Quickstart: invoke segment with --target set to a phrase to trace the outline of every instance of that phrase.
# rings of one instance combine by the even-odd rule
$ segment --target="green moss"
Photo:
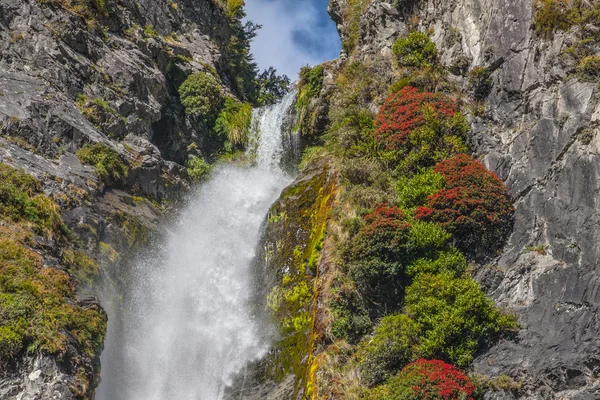
[[[267,239],[268,247],[273,249],[269,258],[269,267],[277,269],[273,272],[277,277],[268,296],[268,307],[278,324],[282,338],[275,346],[277,350],[269,361],[269,375],[279,383],[289,374],[295,375],[295,396],[308,385],[311,361],[312,348],[319,333],[315,327],[315,300],[318,294],[314,279],[318,277],[317,265],[325,234],[333,192],[333,182],[329,179],[327,164],[321,160],[317,165],[313,165],[308,177],[285,190],[280,200],[271,210],[272,217],[267,230]]]
[[[91,285],[98,276],[99,270],[98,264],[83,251],[74,249],[67,249],[63,254],[63,263],[67,268],[70,275],[76,278],[78,282],[89,285]]]
[[[74,340],[78,346],[90,356],[96,356],[101,348],[106,328],[106,317],[99,309],[83,308],[75,305],[75,290],[66,273],[52,268],[44,267],[39,256],[17,241],[0,235],[0,311],[0,353],[5,362],[23,351],[43,351],[51,354],[64,355],[70,340]]]
[[[113,150],[107,145],[103,143],[98,143],[94,144],[88,144],[78,151],[76,154],[80,161],[85,164],[94,166],[98,176],[104,183],[109,184],[115,182],[121,182],[128,174],[128,168],[117,152]]]

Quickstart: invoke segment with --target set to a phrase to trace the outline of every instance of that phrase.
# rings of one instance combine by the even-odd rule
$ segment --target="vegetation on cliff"
[[[44,241],[54,241],[59,249],[68,244],[69,233],[61,218],[58,205],[41,191],[41,183],[29,175],[0,162],[0,372],[8,368],[20,355],[40,352],[57,356],[71,368],[71,372],[81,375],[77,388],[73,388],[75,392],[85,393],[95,377],[86,375],[83,358],[96,359],[102,349],[107,320],[103,311],[94,305],[86,306],[78,302],[74,283],[66,272],[50,264],[46,258],[42,257]],[[69,248],[62,253],[62,261],[72,274],[85,281],[94,280],[98,266],[82,251]]]
[[[468,155],[467,137],[470,130],[464,111],[466,103],[479,100],[487,82],[485,74],[478,74],[471,101],[445,79],[446,73],[438,63],[437,49],[426,34],[413,32],[395,42],[393,63],[380,56],[366,62],[350,61],[335,74],[335,84],[330,101],[329,126],[322,143],[327,153],[333,155],[339,174],[339,193],[329,226],[334,232],[335,269],[329,261],[326,275],[317,280],[319,313],[325,313],[324,322],[312,331],[324,350],[317,353],[309,369],[306,390],[314,399],[330,397],[387,399],[398,398],[425,398],[454,399],[473,398],[475,387],[459,368],[465,370],[482,350],[519,329],[515,317],[496,307],[470,275],[477,262],[488,260],[501,249],[511,230],[513,207],[505,185],[498,177]],[[302,70],[300,106],[320,94],[323,72],[320,67]],[[397,71],[398,81],[388,83],[368,78],[377,75],[377,70],[392,67]],[[370,110],[373,103],[380,105],[377,115]]]

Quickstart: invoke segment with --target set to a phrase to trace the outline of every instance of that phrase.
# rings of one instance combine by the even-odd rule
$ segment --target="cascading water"
[[[282,122],[295,97],[295,93],[289,93],[280,104],[254,111],[253,119],[259,125],[256,152],[256,165],[246,168],[228,165],[218,166],[210,180],[200,187],[197,194],[169,232],[163,245],[144,261],[139,261],[134,267],[129,292],[118,318],[122,320],[122,327],[110,331],[102,361],[102,382],[98,390],[98,400],[219,400],[231,375],[239,370],[250,361],[263,355],[266,349],[259,322],[251,316],[250,305],[252,275],[251,266],[260,238],[260,227],[271,205],[292,178],[279,167],[283,152],[282,137]]]

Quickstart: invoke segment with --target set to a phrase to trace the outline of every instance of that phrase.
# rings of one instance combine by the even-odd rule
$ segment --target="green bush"
[[[432,67],[437,64],[437,47],[431,40],[427,34],[420,32],[410,32],[407,37],[399,38],[393,45],[392,50],[400,66],[419,68],[428,67]]]
[[[373,336],[363,343],[364,351],[364,357],[360,364],[362,375],[366,382],[370,386],[374,386],[383,382],[398,371],[405,365],[414,360],[418,343],[419,328],[408,316],[401,314],[384,317],[375,329]]]
[[[594,55],[583,58],[577,66],[577,73],[580,80],[594,82],[600,80],[600,56]]]
[[[451,363],[461,368],[467,367],[472,361],[479,350],[492,343],[500,337],[518,327],[517,321],[513,316],[501,313],[480,288],[477,282],[469,277],[457,278],[452,274],[444,273],[438,275],[422,274],[417,276],[406,292],[406,311],[420,327],[420,335],[419,356],[427,358],[437,358]]]
[[[252,120],[252,115],[253,109],[251,104],[247,103],[243,103],[231,98],[227,98],[223,109],[215,122],[215,131],[219,136],[226,137],[229,142],[235,145],[244,147],[247,144],[251,128]]]
[[[199,157],[191,157],[187,163],[187,171],[189,175],[193,182],[197,183],[201,182],[207,178],[212,168],[205,160]]]
[[[207,122],[212,123],[222,108],[224,101],[222,90],[218,81],[210,74],[203,72],[197,72],[189,76],[182,84],[179,88],[179,92],[182,104],[185,108],[186,114],[193,117],[200,118]]]
[[[32,228],[36,233],[51,237],[55,235],[63,233],[66,229],[63,224],[60,215],[60,211],[58,206],[41,192],[41,187],[38,181],[32,176],[13,168],[6,164],[0,163],[0,218],[15,222],[22,222],[26,221],[32,224]]]
[[[82,163],[89,165],[94,166],[98,176],[105,184],[109,184],[112,182],[121,182],[128,174],[128,167],[122,160],[118,153],[112,149],[107,145],[103,143],[96,143],[94,144],[87,144],[76,153],[77,156]]]
[[[396,185],[398,194],[398,203],[401,208],[406,211],[413,211],[418,207],[426,204],[428,196],[432,195],[443,188],[444,182],[443,175],[436,173],[433,169],[429,168],[412,176],[402,176],[398,181]]]
[[[406,269],[408,275],[413,278],[424,273],[433,274],[437,274],[445,272],[449,273],[454,276],[459,277],[466,271],[467,265],[466,259],[460,251],[453,247],[448,248],[450,249],[439,250],[432,256],[419,258],[413,261]]]
[[[341,276],[336,278],[332,292],[332,297],[330,309],[332,318],[331,329],[333,336],[338,339],[342,339],[353,344],[359,342],[363,336],[371,331],[373,324],[361,295],[358,291],[353,281],[346,276]]]

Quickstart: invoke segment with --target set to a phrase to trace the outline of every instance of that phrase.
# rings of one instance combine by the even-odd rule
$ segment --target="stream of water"
[[[259,128],[256,140],[256,163],[250,167],[219,165],[208,181],[200,186],[186,208],[168,230],[165,241],[133,265],[132,278],[124,297],[124,309],[109,313],[109,322],[117,317],[122,322],[118,329],[110,329],[102,359],[102,381],[97,393],[98,400],[219,400],[231,377],[249,362],[262,356],[269,348],[261,332],[265,327],[251,314],[252,279],[251,266],[261,236],[261,226],[271,205],[291,181],[291,176],[282,170],[281,161],[284,152],[282,126],[284,117],[293,103],[295,94],[290,92],[279,104],[255,111],[253,118]]]

